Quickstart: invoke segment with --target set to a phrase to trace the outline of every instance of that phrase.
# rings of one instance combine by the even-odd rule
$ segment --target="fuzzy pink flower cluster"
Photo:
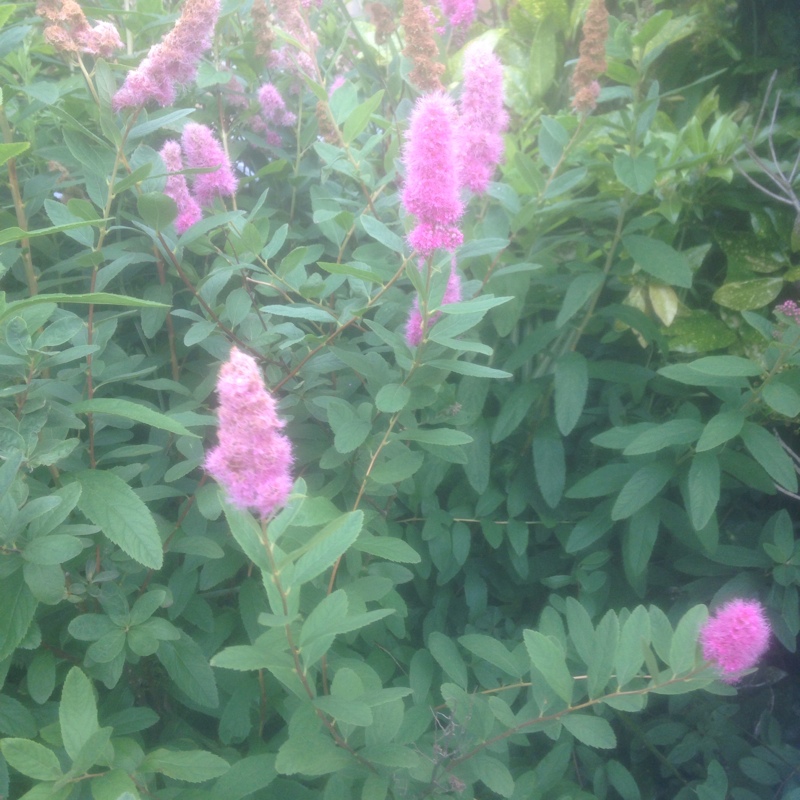
[[[171,140],[164,144],[159,154],[169,174],[164,192],[169,197],[176,203],[178,210],[178,215],[174,223],[177,233],[181,234],[202,218],[201,208],[189,191],[185,175],[181,174],[184,168],[181,147],[178,142]]]
[[[409,346],[416,346],[420,344],[425,330],[425,325],[419,303],[419,299],[415,298],[406,326],[405,339]],[[443,297],[441,306],[459,302],[462,298],[462,282],[453,258],[447,285]],[[442,314],[438,311],[428,315],[428,329],[434,324]]]
[[[458,226],[464,207],[460,197],[461,187],[467,187],[476,193],[485,192],[496,166],[502,158],[504,147],[502,134],[508,122],[508,116],[503,107],[502,66],[499,60],[487,47],[476,43],[466,51],[464,67],[464,85],[458,113],[452,100],[441,91],[421,96],[412,112],[403,158],[407,173],[402,199],[406,212],[417,216],[417,225],[408,235],[409,244],[426,258],[437,248],[452,250],[460,244],[463,238]]]
[[[179,235],[202,218],[201,205],[210,205],[216,196],[232,195],[236,191],[237,181],[225,152],[209,127],[190,122],[184,128],[180,143],[170,139],[164,144],[159,154],[166,167],[168,175],[164,193],[175,201],[178,208],[178,215],[175,221],[175,228]],[[187,168],[206,168],[215,167],[215,172],[195,174],[191,193],[182,171]]]
[[[291,442],[279,431],[286,424],[277,416],[275,400],[267,390],[255,359],[233,347],[228,361],[221,368],[217,384],[219,429],[218,434],[219,444],[206,455],[205,468],[223,487],[231,503],[241,509],[254,509],[263,518],[268,518],[287,502],[292,486],[291,472],[293,461]]]
[[[477,8],[477,0],[440,0],[442,11],[448,19],[450,25],[455,28],[468,28],[474,21]]]
[[[497,164],[501,161],[504,150],[503,132],[508,124],[508,115],[503,106],[503,74],[501,62],[488,47],[480,43],[475,43],[465,53],[463,89],[460,100],[460,122],[458,132],[460,183],[478,194],[485,192],[491,179]]]
[[[426,258],[437,248],[452,250],[462,243],[463,237],[458,225],[464,207],[459,195],[456,137],[458,119],[455,105],[449,97],[440,91],[420,97],[413,110],[403,156],[407,171],[406,183],[402,195],[403,204],[407,212],[417,217],[417,224],[407,237],[411,246]]]
[[[255,131],[263,132],[268,143],[274,147],[279,147],[282,141],[275,127],[293,127],[296,122],[296,115],[287,109],[285,101],[277,87],[270,82],[261,86],[258,92],[258,99],[261,110],[261,115],[252,121],[252,126]]]
[[[708,619],[700,631],[699,638],[704,658],[718,667],[725,682],[732,683],[737,681],[740,673],[755,666],[767,650],[769,643],[771,630],[764,608],[758,601],[742,599],[734,599],[723,605]]]
[[[153,46],[138,67],[128,74],[123,85],[113,98],[112,105],[117,111],[123,108],[141,106],[153,100],[162,106],[172,105],[176,97],[176,87],[191,83],[196,75],[198,63],[202,55],[211,45],[213,34],[220,11],[220,0],[186,0],[180,17],[174,27],[161,42]]]

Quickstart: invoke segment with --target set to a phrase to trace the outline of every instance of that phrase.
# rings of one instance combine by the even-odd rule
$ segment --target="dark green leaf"
[[[579,741],[591,747],[609,749],[616,747],[616,738],[610,724],[604,718],[583,714],[566,714],[561,719],[562,725]]]
[[[175,641],[162,641],[157,652],[157,656],[172,680],[187,696],[204,708],[218,708],[219,702],[216,681],[208,660],[196,642],[185,633],[181,633],[180,639]]]
[[[640,268],[664,283],[685,288],[692,287],[692,269],[684,256],[669,245],[659,240],[636,234],[633,234],[623,237],[623,243],[629,254]]]
[[[143,772],[158,772],[174,779],[195,783],[203,782],[224,775],[230,768],[229,763],[220,757],[208,752],[200,750],[191,750],[179,751],[160,748],[147,754],[139,769]]]
[[[588,387],[588,372],[586,360],[582,355],[573,351],[562,356],[556,361],[554,373],[554,395],[555,415],[559,430],[565,436],[571,432],[579,420],[585,404]]]

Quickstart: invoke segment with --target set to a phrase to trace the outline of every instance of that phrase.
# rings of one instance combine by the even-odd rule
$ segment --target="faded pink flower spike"
[[[221,368],[217,384],[219,425],[218,432],[219,445],[208,453],[205,463],[206,470],[222,485],[231,503],[241,509],[254,509],[263,518],[268,518],[287,502],[292,486],[291,470],[293,462],[291,443],[288,438],[278,431],[286,424],[277,416],[275,400],[267,390],[255,359],[233,347],[228,361]]]
[[[424,325],[418,298],[415,298],[406,324],[405,337],[408,346],[418,346],[422,340]],[[459,302],[462,298],[462,283],[453,258],[446,288],[442,300],[441,306]],[[437,311],[428,316],[428,329],[435,324],[441,314]]]
[[[172,105],[176,97],[176,87],[192,82],[196,75],[198,63],[203,53],[211,46],[212,38],[220,10],[220,0],[186,0],[180,17],[174,27],[161,42],[153,46],[138,67],[128,74],[122,87],[114,96],[112,103],[114,110],[143,105],[153,100],[162,106]]]
[[[164,144],[159,154],[169,174],[165,188],[164,193],[176,202],[178,213],[174,223],[177,233],[181,234],[202,218],[202,212],[199,205],[189,192],[185,176],[181,172],[184,168],[180,143],[170,140]]]
[[[407,171],[405,187],[402,194],[402,201],[406,211],[417,217],[417,225],[408,235],[409,244],[426,258],[437,248],[452,250],[463,242],[462,233],[457,226],[463,211],[463,205],[459,197],[458,164],[456,149],[457,113],[452,100],[442,92],[436,92],[419,98],[412,113],[403,155]]]
[[[742,599],[734,599],[723,605],[709,618],[700,630],[699,638],[704,658],[718,667],[725,682],[734,683],[738,680],[739,673],[754,667],[767,650],[770,638],[770,626],[763,606],[758,601]]]
[[[501,161],[504,151],[503,133],[508,123],[508,116],[503,105],[503,72],[501,62],[485,44],[476,43],[467,49],[464,60],[464,81],[460,104],[458,137],[459,174],[461,184],[480,194],[486,191],[497,164]]]
[[[207,168],[216,167],[215,171],[195,175],[192,188],[194,196],[201,205],[210,205],[216,196],[226,196],[235,194],[237,181],[225,151],[208,126],[190,122],[182,130],[181,144],[188,168]]]

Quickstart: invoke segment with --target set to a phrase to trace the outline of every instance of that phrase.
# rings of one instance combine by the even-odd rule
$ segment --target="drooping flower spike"
[[[180,143],[170,139],[163,146],[159,154],[169,174],[167,180],[164,193],[174,201],[178,208],[178,214],[174,223],[177,233],[181,234],[202,218],[202,212],[198,203],[190,194],[185,176],[181,172],[184,168]]]
[[[719,669],[725,682],[734,683],[738,680],[740,673],[755,666],[765,653],[769,645],[771,629],[763,606],[757,600],[735,599],[723,605],[709,618],[700,630],[699,639],[702,649],[703,657]]]
[[[200,204],[206,206],[211,204],[215,197],[233,195],[237,187],[237,181],[229,160],[222,146],[207,126],[195,123],[189,123],[183,129],[181,143],[187,166],[191,168],[215,168],[213,172],[195,174],[192,187],[194,196]]]
[[[218,432],[218,445],[207,454],[205,468],[223,487],[231,503],[242,509],[253,509],[265,520],[286,504],[292,488],[291,472],[293,461],[291,442],[280,431],[286,423],[278,417],[274,399],[266,388],[262,376],[255,359],[233,347],[228,361],[221,368],[217,384],[219,425]]]
[[[129,73],[123,85],[113,98],[112,105],[115,110],[143,105],[152,101],[162,106],[171,105],[176,98],[178,86],[189,84],[195,78],[199,61],[205,51],[211,46],[213,34],[220,11],[220,0],[186,0],[180,17],[175,26],[160,43],[154,45],[136,69]]]

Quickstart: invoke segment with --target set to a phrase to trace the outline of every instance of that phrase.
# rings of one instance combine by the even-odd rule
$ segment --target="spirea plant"
[[[625,3],[368,3],[362,8],[332,0],[79,5],[75,0],[0,5],[0,160],[5,177],[0,239],[0,797],[29,800],[527,798],[800,798],[797,689],[788,681],[800,628],[800,561],[792,521],[798,498],[795,418],[800,414],[800,332],[796,300],[796,89],[769,84],[748,110],[721,108],[712,69],[681,74],[673,54],[703,40],[692,15]]]

